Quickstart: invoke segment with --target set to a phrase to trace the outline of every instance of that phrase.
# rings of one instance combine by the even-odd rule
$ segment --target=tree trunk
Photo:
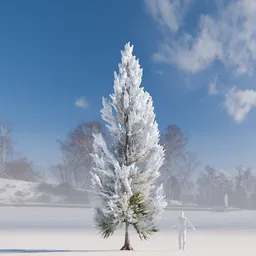
[[[133,249],[130,244],[129,231],[129,224],[127,221],[125,224],[125,242],[124,246],[120,249],[123,250],[133,250]]]

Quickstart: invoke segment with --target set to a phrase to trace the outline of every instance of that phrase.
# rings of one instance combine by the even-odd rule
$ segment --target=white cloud
[[[219,81],[219,79],[218,74],[216,74],[211,81],[208,87],[208,94],[211,95],[216,95],[222,92],[219,91],[219,89],[217,89],[217,84]]]
[[[160,46],[158,51],[154,55],[155,60],[159,62],[163,62],[177,66],[181,69],[189,72],[196,73],[205,69],[216,60],[221,61],[225,66],[233,69],[236,75],[245,74],[251,75],[253,71],[256,58],[256,0],[237,0],[235,1],[230,1],[226,6],[219,9],[216,16],[202,15],[199,22],[198,32],[195,36],[185,33],[177,40],[168,40],[169,38],[164,38],[164,42]],[[154,19],[161,23],[165,22],[170,28],[170,21],[166,20],[164,11],[158,7],[152,12]],[[179,7],[172,12],[179,15]],[[153,7],[152,2],[157,5],[155,1],[149,1]],[[166,3],[170,1],[162,1]]]
[[[216,10],[206,14],[202,14],[199,19],[197,28],[191,32],[183,26],[184,18],[187,13],[189,4],[193,2],[199,4],[192,0],[143,0],[146,6],[156,23],[162,28],[167,27],[169,33],[163,33],[163,39],[153,57],[156,62],[165,63],[169,65],[175,66],[181,70],[194,74],[204,71],[217,61],[223,65],[224,70],[223,74],[233,79],[240,75],[239,84],[244,76],[251,77],[254,73],[256,64],[256,0],[231,0],[224,2],[220,0]],[[246,116],[256,105],[256,90],[239,90],[233,88],[224,93],[224,88],[217,87],[217,81],[211,81],[208,87],[208,94],[213,95],[219,94],[225,96],[225,100],[224,105],[229,116],[239,123],[243,121]]]
[[[75,106],[79,107],[80,108],[84,108],[84,109],[88,107],[88,103],[85,98],[86,97],[79,97],[79,98],[75,100]]]
[[[161,26],[167,26],[171,31],[172,32],[177,32],[180,26],[180,24],[184,16],[187,9],[188,5],[191,1],[192,0],[144,0],[144,2],[149,12],[155,21]]]
[[[215,95],[219,93],[218,91],[215,83],[210,83],[208,89],[208,93],[211,95]]]
[[[224,105],[227,110],[228,114],[238,123],[241,123],[246,116],[251,110],[252,108],[256,106],[256,91],[254,90],[236,90],[236,88],[232,88],[227,92]]]
[[[163,76],[164,75],[164,71],[160,70],[157,70],[155,71],[156,75]]]
[[[209,33],[210,28],[213,26],[213,21],[207,16],[202,16],[200,21],[200,25],[201,29],[199,35],[195,38],[188,34],[184,34],[179,40],[180,41],[175,41],[161,44],[158,52],[154,54],[154,59],[158,62],[164,62],[169,64],[173,64],[185,71],[196,73],[203,70],[208,66],[215,60],[217,56],[221,55],[221,46],[216,37],[213,33]]]

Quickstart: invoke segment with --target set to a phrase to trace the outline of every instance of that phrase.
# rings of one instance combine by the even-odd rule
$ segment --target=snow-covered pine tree
[[[166,205],[164,196],[162,186],[156,187],[156,181],[159,176],[159,171],[164,159],[164,151],[162,147],[159,143],[159,134],[158,125],[155,119],[154,109],[151,96],[140,86],[142,79],[142,70],[136,57],[132,55],[133,47],[128,42],[125,46],[124,51],[121,51],[122,58],[122,62],[119,66],[119,74],[114,73],[114,93],[110,96],[111,102],[103,98],[103,108],[101,111],[103,120],[107,122],[107,126],[114,143],[110,146],[106,144],[101,134],[94,134],[94,152],[92,155],[94,165],[91,174],[94,191],[98,194],[99,198],[96,202],[94,207],[95,213],[94,219],[96,225],[101,232],[103,237],[106,238],[113,234],[117,228],[125,224],[125,243],[121,250],[132,250],[129,237],[129,225],[133,226],[141,239],[148,239],[149,235],[157,232],[156,221],[161,215]]]

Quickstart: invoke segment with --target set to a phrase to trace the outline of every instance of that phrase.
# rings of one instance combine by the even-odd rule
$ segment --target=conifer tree
[[[159,134],[158,125],[155,119],[154,109],[151,96],[140,87],[142,80],[142,70],[137,59],[133,54],[133,46],[127,43],[123,52],[121,50],[122,60],[119,66],[119,73],[114,73],[114,92],[110,97],[110,101],[103,98],[102,118],[106,123],[113,141],[113,145],[107,145],[101,134],[94,134],[94,140],[93,167],[91,172],[93,188],[99,197],[94,206],[94,217],[95,223],[104,238],[111,236],[119,226],[125,225],[125,243],[121,250],[132,250],[129,235],[129,227],[133,226],[142,240],[147,240],[151,234],[157,232],[156,221],[161,215],[166,205],[162,186],[156,186],[156,181],[160,174],[159,171],[164,159],[164,151],[162,147],[159,143]]]

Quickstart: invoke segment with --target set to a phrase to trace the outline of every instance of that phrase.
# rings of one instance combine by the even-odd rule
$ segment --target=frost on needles
[[[125,224],[125,243],[122,250],[132,250],[129,237],[129,226],[133,226],[142,240],[146,240],[152,234],[157,231],[156,222],[160,217],[166,205],[162,186],[156,186],[156,181],[160,174],[159,170],[164,161],[164,151],[162,147],[159,143],[159,134],[158,125],[155,119],[154,109],[151,96],[140,87],[142,79],[142,70],[136,57],[132,54],[134,47],[127,43],[123,52],[121,50],[122,61],[119,65],[119,74],[114,73],[114,92],[110,97],[110,102],[103,98],[102,118],[106,123],[112,139],[111,145],[107,145],[101,134],[94,134],[94,143],[92,179],[93,188],[99,198],[96,201],[94,209],[95,213],[94,217],[95,223],[105,239],[113,234],[117,228]]]

